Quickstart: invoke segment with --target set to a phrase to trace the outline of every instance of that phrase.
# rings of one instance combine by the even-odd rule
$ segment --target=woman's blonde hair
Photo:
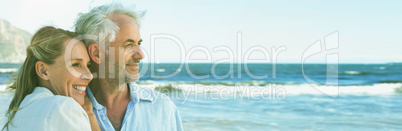
[[[27,56],[23,64],[20,68],[16,75],[13,79],[13,84],[8,88],[16,90],[15,91],[13,98],[6,113],[8,120],[2,129],[2,130],[6,129],[8,130],[9,126],[12,125],[12,121],[16,113],[20,109],[19,107],[24,98],[29,94],[31,94],[35,88],[35,87],[40,86],[39,77],[36,72],[35,66],[38,61],[42,61],[47,64],[53,64],[56,58],[62,55],[64,48],[63,43],[67,40],[76,37],[77,35],[76,33],[61,29],[56,28],[51,26],[45,26],[38,30],[31,39],[30,44],[26,50]]]

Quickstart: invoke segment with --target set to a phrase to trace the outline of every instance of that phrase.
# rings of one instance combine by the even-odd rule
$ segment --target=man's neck
[[[114,85],[110,84],[107,79],[93,79],[89,85],[90,88],[94,96],[98,103],[102,105],[108,109],[112,108],[115,104],[119,104],[122,100],[125,100],[130,99],[129,88],[127,84],[128,83],[121,84],[123,85],[117,85],[119,84]]]

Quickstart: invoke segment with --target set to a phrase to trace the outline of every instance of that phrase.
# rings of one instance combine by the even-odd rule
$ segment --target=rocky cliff
[[[0,19],[0,63],[22,63],[24,60],[26,56],[26,48],[29,44],[32,35],[26,31],[17,28],[13,26],[8,22],[4,20]]]

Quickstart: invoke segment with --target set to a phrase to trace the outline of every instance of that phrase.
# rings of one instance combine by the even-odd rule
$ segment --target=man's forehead
[[[116,40],[115,42],[120,41],[118,42],[123,42],[127,41],[131,42],[135,41],[133,42],[137,42],[141,39],[140,36],[139,31],[135,31],[135,29],[124,28],[124,29],[119,31],[117,35]]]
[[[138,42],[140,39],[140,37],[138,25],[136,21],[127,15],[121,14],[115,14],[108,18],[112,21],[116,23],[119,27],[120,28],[118,32],[115,40],[112,45],[121,43],[126,41],[130,39],[136,41],[134,42]],[[115,43],[116,42],[118,43]]]

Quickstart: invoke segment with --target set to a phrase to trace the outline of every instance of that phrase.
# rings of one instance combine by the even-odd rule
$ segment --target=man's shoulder
[[[143,129],[161,130],[165,129],[177,130],[181,130],[182,128],[180,116],[177,108],[173,101],[166,94],[156,91],[152,89],[141,87],[133,82],[130,86],[135,86],[136,89],[131,89],[134,95],[136,95],[137,102],[134,107],[138,111],[133,115],[129,121],[133,123],[133,127],[140,127]],[[142,124],[138,124],[138,120],[144,123]],[[151,124],[144,124],[146,123],[153,123]]]
[[[136,87],[132,90],[133,92],[140,101],[141,102],[147,103],[155,105],[160,105],[172,107],[176,108],[176,107],[172,100],[166,94],[156,91],[152,89],[142,87],[135,83],[130,83],[130,86],[134,86]]]

